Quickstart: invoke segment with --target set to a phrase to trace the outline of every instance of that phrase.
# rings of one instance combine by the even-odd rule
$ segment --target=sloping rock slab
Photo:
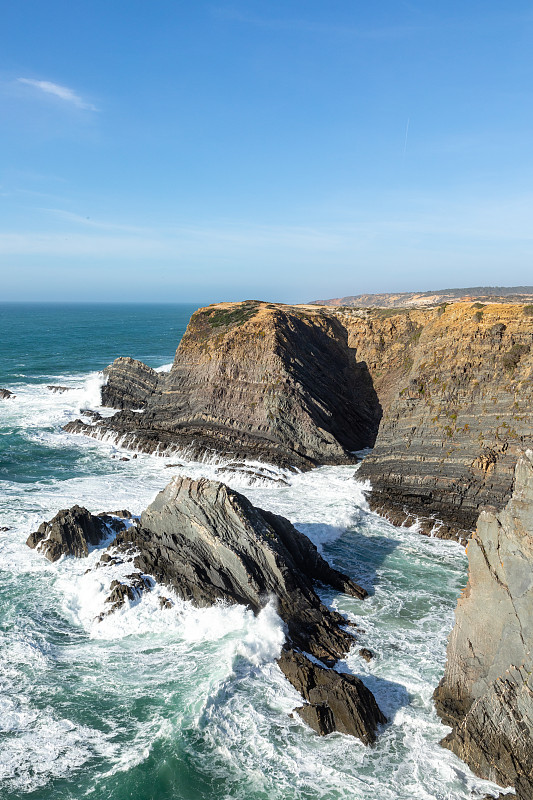
[[[106,520],[92,514],[85,508],[76,505],[69,509],[60,511],[51,521],[42,523],[36,531],[30,534],[26,543],[30,548],[36,548],[45,555],[48,560],[55,562],[63,555],[72,555],[78,557],[86,557],[89,552],[89,545],[99,545],[109,534],[109,530]],[[114,520],[115,530],[118,526],[118,521]]]
[[[289,636],[296,645],[327,662],[333,662],[347,651],[353,642],[353,638],[339,627],[346,619],[322,605],[313,587],[313,581],[318,581],[358,598],[363,598],[367,593],[347,576],[333,569],[319,554],[315,546],[286,519],[254,507],[244,496],[215,481],[181,477],[173,480],[141,515],[139,527],[133,526],[118,535],[115,547],[136,550],[134,565],[145,574],[152,575],[159,582],[172,586],[178,595],[201,606],[208,606],[219,600],[247,605],[257,613],[273,595],[277,598],[279,614],[287,624]]]

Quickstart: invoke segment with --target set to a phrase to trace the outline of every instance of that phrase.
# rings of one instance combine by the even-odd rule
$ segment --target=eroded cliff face
[[[373,445],[382,413],[366,367],[357,363],[352,350],[348,347],[346,330],[339,320],[317,308],[304,312],[296,308],[253,302],[212,306],[195,312],[180,344],[170,373],[162,376],[134,359],[119,358],[106,371],[107,383],[102,392],[103,401],[121,412],[92,426],[77,421],[66,428],[96,436],[108,430],[121,437],[124,444],[148,451],[165,448],[188,449],[196,458],[212,453],[238,459],[247,458],[306,469],[319,464],[348,463],[354,459],[350,452]]]
[[[171,449],[186,450],[195,458],[211,454],[239,460],[247,458],[304,470],[319,464],[350,463],[353,451],[376,445],[358,475],[371,480],[370,506],[398,523],[418,518],[427,533],[439,522],[438,535],[466,541],[484,504],[502,507],[509,498],[513,472],[520,449],[533,444],[530,410],[533,396],[533,307],[522,304],[456,303],[428,309],[344,309],[245,302],[210,306],[195,313],[179,346],[170,374],[162,375],[132,358],[119,358],[106,370],[107,382],[102,391],[103,403],[120,410],[115,416],[89,424],[79,421],[69,424],[66,430],[98,436],[111,432],[125,445],[147,451]]]
[[[533,509],[533,453],[530,449],[517,463],[512,498],[501,513],[484,512],[480,515],[476,532],[468,544],[469,573],[468,584],[457,605],[455,626],[449,640],[445,674],[435,693],[436,708],[445,723],[452,727],[452,733],[443,740],[443,744],[465,760],[475,773],[505,786],[515,785],[519,799],[530,800],[533,796]]]
[[[372,485],[371,506],[398,523],[419,516],[426,531],[432,529],[437,518],[443,522],[438,534],[465,540],[474,528],[479,511],[487,503],[501,508],[510,497],[514,469],[520,450],[533,444],[531,413],[533,394],[533,318],[524,305],[459,303],[427,310],[354,312],[337,311],[348,332],[348,343],[356,352],[358,361],[366,363],[383,409],[383,418],[373,453],[365,459],[359,473],[360,478],[369,478]]]

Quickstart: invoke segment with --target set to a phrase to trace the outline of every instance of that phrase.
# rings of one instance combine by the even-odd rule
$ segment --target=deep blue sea
[[[99,622],[109,578],[89,570],[100,557],[97,547],[86,559],[63,558],[53,565],[25,544],[28,534],[60,510],[77,503],[95,512],[126,508],[138,514],[175,473],[220,478],[220,465],[191,462],[175,467],[176,457],[139,455],[135,460],[114,443],[65,434],[61,428],[85,408],[99,409],[102,369],[121,354],[138,358],[155,368],[168,369],[194,306],[186,305],[0,304],[0,387],[12,390],[16,397],[0,401],[0,528],[0,603],[0,798],[12,800],[127,800],[476,800],[497,788],[474,777],[465,765],[437,744],[446,732],[433,711],[431,695],[444,670],[446,639],[453,623],[453,609],[466,580],[466,558],[460,545],[420,536],[415,529],[396,528],[368,511],[364,491],[353,467],[324,467],[305,474],[287,475],[289,486],[270,482],[250,484],[249,478],[228,472],[224,479],[258,505],[284,515],[313,540],[329,560],[370,590],[366,601],[326,593],[323,599],[359,623],[365,632],[339,668],[353,671],[372,689],[389,722],[373,749],[338,733],[321,739],[289,712],[302,701],[274,664],[285,635],[274,607],[268,606],[257,617],[241,606],[198,609],[177,599],[172,609],[159,609],[159,588]],[[357,654],[364,645],[376,654],[369,664]],[[69,392],[53,393],[47,385],[68,386]]]

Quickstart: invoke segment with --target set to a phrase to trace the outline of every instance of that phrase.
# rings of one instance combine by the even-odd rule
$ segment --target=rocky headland
[[[514,468],[520,450],[533,444],[529,410],[533,399],[533,305],[521,303],[446,303],[430,308],[388,309],[323,308],[248,302],[210,306],[195,312],[179,347],[170,373],[159,373],[136,360],[122,356],[107,368],[102,403],[119,410],[113,417],[70,422],[65,430],[98,437],[113,435],[124,446],[151,452],[181,451],[194,458],[216,456],[239,461],[256,460],[291,468],[308,469],[317,465],[355,462],[354,451],[375,446],[363,463],[358,476],[371,481],[370,506],[397,523],[419,521],[423,531],[467,541],[482,507],[488,503],[501,508],[510,497]]]
[[[533,452],[529,451],[517,462],[513,495],[502,512],[484,510],[479,518],[476,532],[468,544],[469,573],[467,586],[457,605],[455,626],[449,639],[445,674],[435,693],[436,709],[443,720],[453,730],[442,743],[465,761],[476,774],[505,786],[514,786],[519,800],[531,800],[533,794]]]
[[[118,533],[113,542],[104,550],[99,563],[100,570],[126,561],[131,572],[124,581],[110,580],[108,601],[110,613],[149,590],[154,582],[171,587],[178,596],[199,606],[208,606],[219,601],[246,605],[257,614],[272,597],[287,630],[287,640],[278,664],[287,678],[306,700],[306,704],[296,710],[308,725],[323,735],[335,730],[356,736],[367,744],[375,740],[378,725],[386,721],[372,694],[356,676],[335,671],[332,667],[354,644],[354,636],[345,629],[349,624],[345,617],[323,605],[315,589],[315,584],[324,585],[362,600],[367,593],[347,576],[332,568],[320,555],[315,546],[286,519],[255,507],[241,494],[216,481],[175,478],[142,514],[137,524],[128,524],[109,515],[93,515],[78,506],[60,513],[29,536],[27,544],[38,549],[52,561],[63,555],[87,556],[89,544],[98,544],[113,530]],[[172,601],[166,600],[162,605],[165,609]]]
[[[417,292],[363,294],[317,301],[313,301],[312,305],[318,305],[369,308],[398,308],[428,306],[438,305],[444,302],[448,303],[464,301],[503,302],[516,302],[529,303],[533,301],[533,286],[497,287],[478,286],[474,287]]]
[[[120,412],[93,425],[78,421],[69,424],[65,430],[96,436],[112,433],[124,445],[148,452],[181,450],[198,459],[212,454],[235,460],[252,459],[287,467],[307,469],[317,465],[356,462],[352,452],[374,445],[382,410],[365,366],[357,361],[347,342],[347,332],[339,320],[317,309],[302,309],[252,302],[237,304],[221,304],[196,311],[180,344],[170,373],[158,373],[135,359],[121,357],[105,370],[106,383],[102,391],[102,402]]]

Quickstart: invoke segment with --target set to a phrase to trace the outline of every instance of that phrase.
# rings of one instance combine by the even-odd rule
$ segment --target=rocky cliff
[[[170,374],[158,374],[142,363],[128,358],[119,358],[106,371],[107,382],[102,391],[103,403],[122,410],[92,427],[81,422],[71,423],[66,430],[97,436],[112,431],[124,444],[150,452],[156,449],[186,449],[196,458],[213,452],[231,458],[247,458],[306,469],[319,464],[347,463],[354,460],[351,452],[373,445],[382,412],[366,367],[356,362],[353,351],[348,347],[346,330],[339,320],[317,309],[307,310],[252,302],[211,306],[195,313],[179,346]]]
[[[530,410],[533,397],[533,307],[521,304],[483,304],[459,303],[428,310],[337,312],[348,332],[348,345],[356,351],[358,361],[366,363],[384,412],[374,451],[364,460],[358,476],[372,481],[371,506],[399,523],[419,516],[426,531],[432,529],[437,519],[442,521],[439,534],[465,539],[474,528],[479,511],[487,503],[501,508],[509,497],[518,453],[533,442]]]
[[[146,450],[186,450],[194,457],[216,454],[239,460],[248,458],[301,469],[353,461],[353,451],[375,444],[373,453],[366,458],[358,475],[371,480],[370,506],[398,523],[418,518],[426,533],[438,525],[438,535],[467,540],[482,507],[489,502],[501,508],[510,496],[513,472],[519,450],[533,443],[530,410],[533,398],[533,306],[521,303],[455,303],[427,309],[368,309],[296,307],[249,302],[210,306],[195,313],[178,348],[171,372],[163,375],[130,358],[118,358],[107,370],[102,402],[120,411],[113,417],[69,424],[65,429],[98,437],[111,432],[123,445]]]
[[[442,742],[470,765],[475,773],[505,786],[514,785],[520,800],[532,800],[533,791],[533,451],[528,451],[517,463],[512,497],[502,512],[496,513],[487,510],[480,515],[476,532],[468,544],[469,575],[468,583],[456,609],[456,623],[449,640],[445,674],[435,694],[436,708],[443,720],[453,731]]]

